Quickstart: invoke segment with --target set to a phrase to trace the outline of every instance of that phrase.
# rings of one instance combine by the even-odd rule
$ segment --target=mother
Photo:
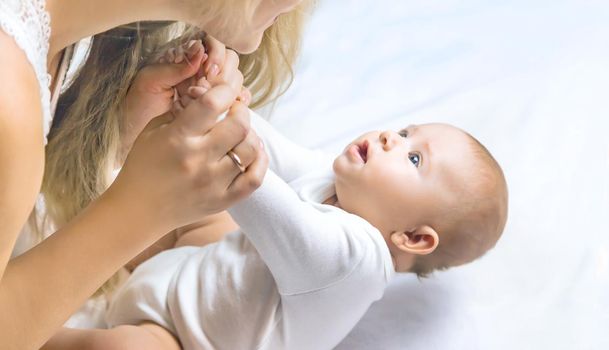
[[[233,109],[232,114],[208,133],[197,120],[175,120],[169,115],[161,116],[148,125],[136,141],[118,178],[107,191],[61,229],[29,251],[9,261],[16,240],[34,205],[41,185],[44,163],[44,144],[51,117],[48,72],[55,72],[64,48],[81,39],[123,24],[145,20],[179,20],[198,26],[239,52],[247,53],[257,49],[264,32],[280,14],[289,11],[301,1],[295,0],[134,0],[130,1],[110,0],[70,1],[60,0],[44,0],[11,0],[0,3],[0,74],[4,79],[0,93],[0,341],[3,349],[19,349],[38,348],[54,333],[74,310],[121,266],[168,231],[225,208],[238,199],[250,193],[260,181],[264,170],[264,160],[252,159],[247,171],[240,175],[225,156],[222,162],[202,156],[209,147],[228,151],[243,142],[251,143],[251,147],[258,147],[256,141],[246,137],[227,137],[234,128],[249,129],[245,109]],[[200,110],[200,118],[215,118],[234,101],[239,92],[224,83],[208,91],[206,103],[193,105]],[[225,183],[227,177],[237,177],[227,189]]]

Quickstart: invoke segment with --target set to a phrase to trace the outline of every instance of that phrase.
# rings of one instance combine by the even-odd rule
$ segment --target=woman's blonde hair
[[[142,22],[116,28],[93,37],[87,58],[70,85],[60,97],[46,150],[46,166],[42,189],[48,219],[56,228],[66,224],[109,186],[111,173],[117,161],[119,145],[121,105],[137,72],[161,51],[171,45],[191,39],[201,33],[197,29],[174,22]],[[260,48],[252,54],[240,55],[240,68],[244,76],[244,83],[252,92],[253,97],[251,107],[255,108],[271,102],[285,92],[293,77],[292,67],[298,55],[304,23],[310,4],[305,1],[300,8],[280,17],[276,23],[265,32]],[[118,279],[116,274],[99,289],[96,294],[112,291]],[[41,227],[36,227],[36,232],[41,232]]]

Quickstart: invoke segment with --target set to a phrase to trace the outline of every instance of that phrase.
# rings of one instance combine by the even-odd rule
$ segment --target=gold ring
[[[240,158],[234,151],[231,150],[227,152],[227,155],[233,162],[238,168],[241,173],[244,173],[246,169],[243,165]]]

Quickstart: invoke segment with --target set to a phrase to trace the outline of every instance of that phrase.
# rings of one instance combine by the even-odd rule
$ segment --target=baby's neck
[[[340,204],[336,195],[332,195],[332,196],[328,198],[324,201],[321,203],[324,204],[331,205],[336,207],[341,208]]]
[[[323,201],[322,204],[331,205],[343,209],[340,205],[340,203],[336,194],[335,194]],[[397,261],[393,251],[390,248],[389,251],[392,259],[394,270],[395,268],[397,272]],[[391,246],[390,244],[385,237],[387,235],[383,234],[379,229],[379,232],[387,244],[388,248]]]

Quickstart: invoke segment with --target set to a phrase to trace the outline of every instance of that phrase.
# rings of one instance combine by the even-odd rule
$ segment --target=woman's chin
[[[236,51],[240,54],[248,54],[252,53],[257,50],[261,43],[262,39],[262,34],[255,37],[251,37],[246,40],[241,41],[234,46],[229,47]]]

